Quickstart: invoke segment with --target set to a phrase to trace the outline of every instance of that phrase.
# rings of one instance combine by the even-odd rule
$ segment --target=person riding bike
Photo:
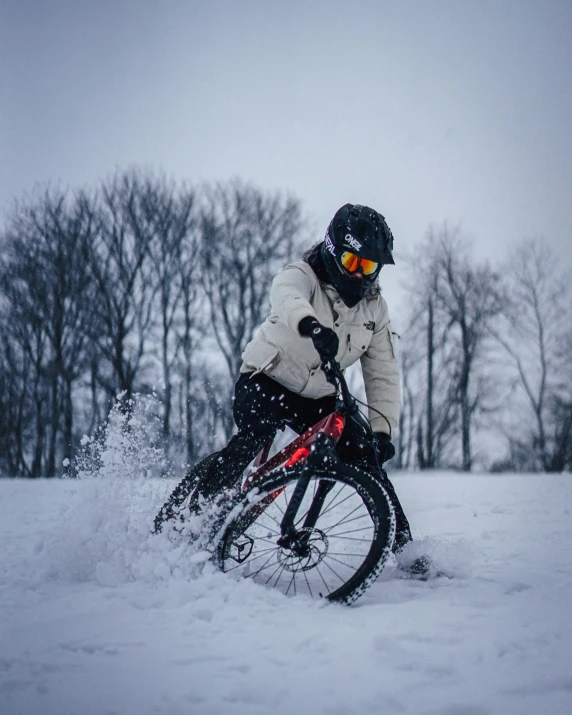
[[[398,421],[401,401],[400,378],[387,304],[381,294],[378,279],[382,266],[393,264],[393,236],[382,214],[366,206],[346,204],[336,212],[322,241],[314,245],[300,261],[287,265],[273,281],[270,295],[271,313],[242,353],[243,362],[235,388],[233,415],[238,431],[224,448],[201,461],[185,476],[155,520],[156,532],[161,530],[162,522],[174,515],[188,493],[190,485],[196,483],[197,504],[210,500],[238,483],[246,467],[279,429],[287,425],[300,434],[334,410],[336,402],[335,388],[326,378],[322,363],[334,359],[345,369],[360,359],[362,369],[371,425],[375,433],[373,443],[353,420],[348,420],[336,447],[340,460],[372,473],[387,491],[395,511],[397,524],[393,551],[399,551],[412,538],[409,524],[392,484],[380,466],[396,454],[390,437]]]

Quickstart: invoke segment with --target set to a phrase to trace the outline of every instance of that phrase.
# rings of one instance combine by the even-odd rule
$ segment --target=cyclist
[[[239,431],[224,448],[196,465],[175,490],[155,521],[156,530],[160,531],[162,521],[169,518],[189,493],[190,486],[198,479],[197,492],[204,499],[211,499],[237,483],[246,467],[278,429],[287,425],[300,434],[335,409],[334,387],[327,381],[321,363],[335,358],[344,369],[360,359],[371,423],[375,436],[373,447],[353,420],[348,420],[337,446],[340,459],[373,474],[381,481],[393,504],[398,522],[394,551],[400,550],[411,538],[410,527],[391,482],[377,467],[395,455],[391,434],[398,421],[401,400],[399,372],[387,305],[381,294],[378,278],[383,265],[393,264],[393,236],[383,216],[367,206],[346,204],[335,213],[323,240],[312,247],[301,260],[289,265],[274,279],[270,293],[271,313],[244,351],[241,372],[235,387],[233,416]]]

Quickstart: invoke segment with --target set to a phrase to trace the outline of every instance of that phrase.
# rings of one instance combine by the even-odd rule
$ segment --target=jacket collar
[[[338,315],[346,316],[346,315],[357,312],[360,308],[362,301],[352,308],[349,308],[344,302],[335,288],[330,284],[320,280],[311,266],[305,261],[301,261],[294,264],[301,269],[308,275],[312,277],[317,278],[321,288],[326,294]]]

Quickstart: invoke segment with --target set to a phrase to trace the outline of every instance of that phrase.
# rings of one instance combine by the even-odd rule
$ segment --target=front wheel
[[[284,468],[269,474],[261,484],[241,493],[227,513],[227,518],[218,535],[216,558],[222,571],[249,578],[265,586],[277,588],[287,595],[306,594],[313,598],[320,598],[347,603],[353,602],[373,583],[391,552],[396,528],[394,509],[383,487],[368,474],[356,468],[342,464],[329,464],[321,468],[314,468],[308,488],[296,515],[295,526],[297,538],[293,541],[281,535],[280,524],[303,467]]]

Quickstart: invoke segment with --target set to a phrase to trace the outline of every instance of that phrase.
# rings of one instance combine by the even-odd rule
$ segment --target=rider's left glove
[[[374,435],[374,442],[378,457],[380,462],[383,463],[392,459],[395,454],[395,448],[391,441],[390,437],[387,433],[376,432]]]

